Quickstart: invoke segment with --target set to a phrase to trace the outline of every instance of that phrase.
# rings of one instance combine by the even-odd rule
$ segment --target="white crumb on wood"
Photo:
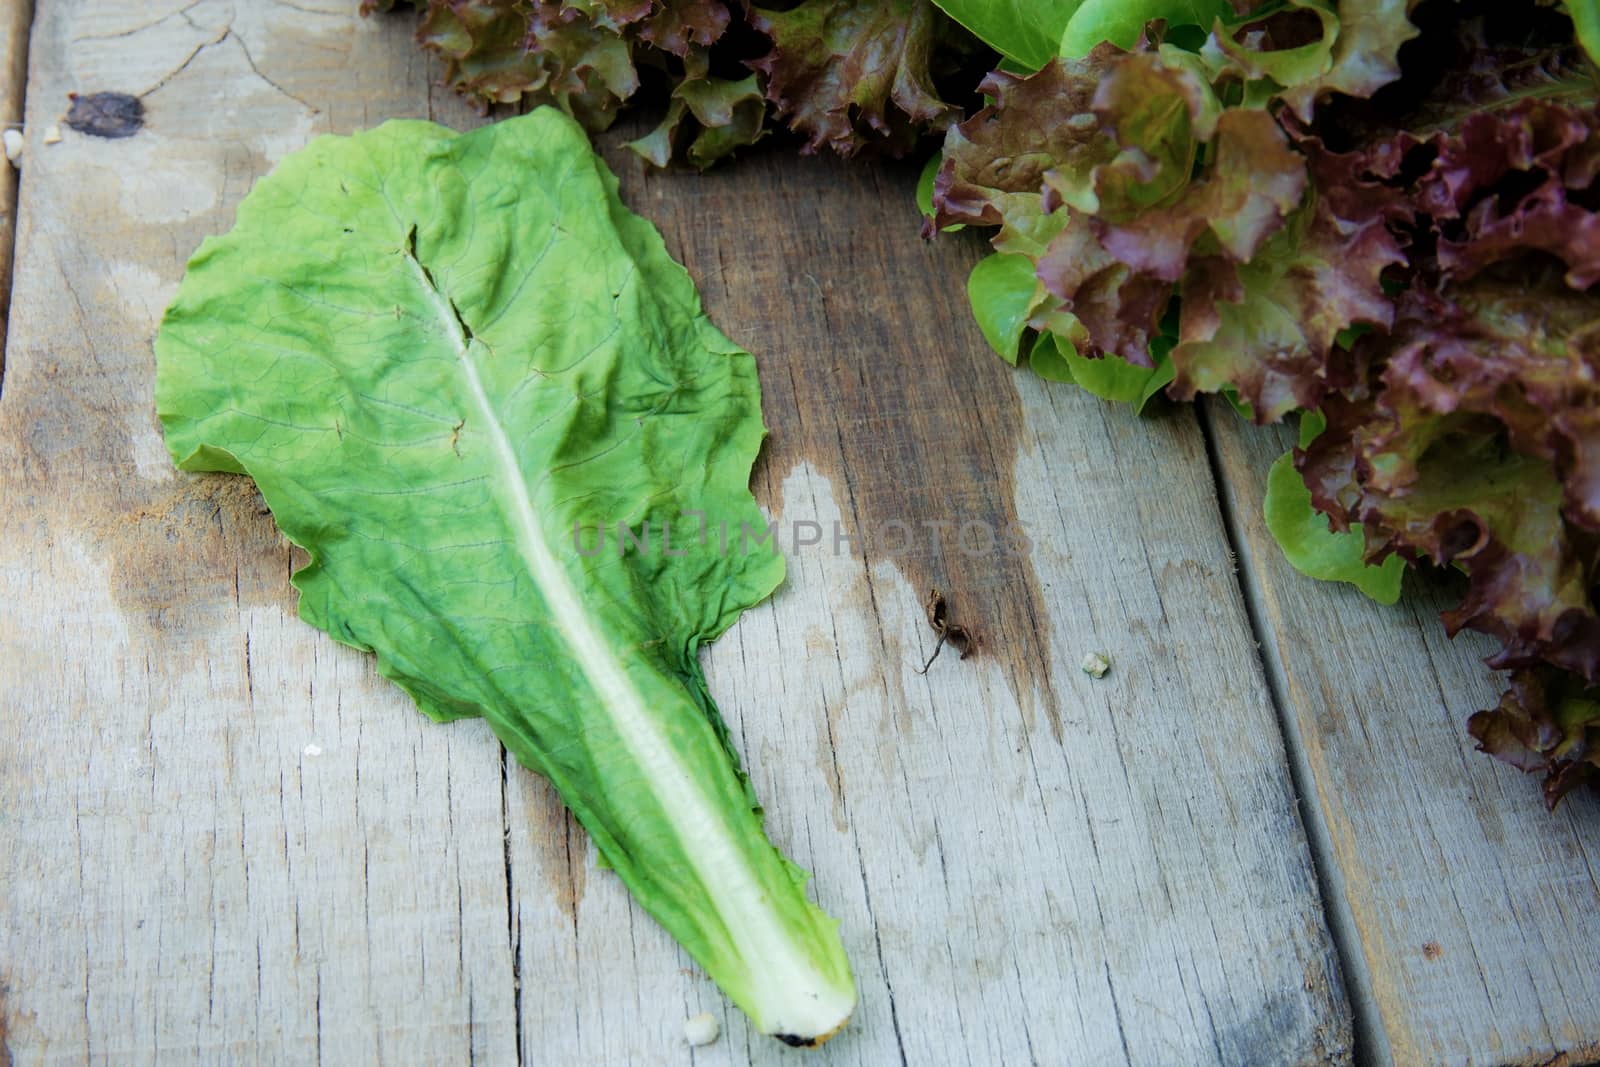
[[[1097,679],[1104,677],[1111,667],[1109,659],[1103,654],[1099,652],[1089,652],[1084,657],[1080,665],[1081,669],[1086,673]]]
[[[689,1044],[696,1047],[708,1045],[716,1041],[720,1033],[720,1026],[716,1017],[709,1013],[701,1013],[687,1019],[684,1024],[684,1035]]]

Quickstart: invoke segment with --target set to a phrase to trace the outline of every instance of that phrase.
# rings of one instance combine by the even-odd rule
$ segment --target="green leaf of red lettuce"
[[[1328,518],[1314,509],[1311,493],[1294,464],[1294,450],[1290,450],[1273,463],[1268,475],[1263,509],[1266,525],[1290,564],[1303,574],[1316,579],[1349,583],[1382,605],[1395,604],[1400,594],[1405,565],[1402,557],[1393,554],[1375,566],[1367,561],[1365,540],[1359,524],[1346,531],[1331,530]],[[1301,421],[1300,444],[1302,448],[1321,434],[1326,422],[1317,412],[1308,412]]]
[[[1038,302],[1038,285],[1032,261],[1023,255],[999,253],[984,258],[975,265],[968,278],[968,295],[981,331],[993,350],[1009,363],[1016,364],[1022,340]]]
[[[1009,68],[1023,73],[1037,71],[1058,56],[1081,57],[1106,41],[1128,49],[1135,45],[1149,22],[1161,19],[1168,27],[1191,26],[1209,31],[1216,19],[1229,17],[1253,6],[1250,0],[1045,0],[1033,4],[1016,0],[936,0],[944,11],[1008,60]]]
[[[1153,367],[1142,366],[1109,354],[1081,355],[1061,337],[1053,333],[1039,334],[1030,356],[1030,367],[1042,378],[1073,383],[1099,399],[1130,405],[1137,414],[1173,380],[1173,369],[1169,354],[1172,342],[1170,338],[1158,338],[1153,344]]]

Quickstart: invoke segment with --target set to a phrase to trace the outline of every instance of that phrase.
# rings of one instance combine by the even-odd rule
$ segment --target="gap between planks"
[[[0,123],[4,129],[23,128],[29,38],[33,14],[33,0],[0,0]],[[3,391],[6,347],[4,339],[9,317],[20,171],[7,161],[0,164],[0,391]],[[34,138],[35,151],[42,143],[42,138]],[[19,161],[25,164],[26,155]]]
[[[1227,477],[1216,440],[1216,403],[1208,398],[1196,400],[1195,414],[1203,437],[1222,522],[1251,633],[1256,644],[1269,695],[1282,734],[1292,788],[1308,842],[1314,873],[1321,892],[1323,913],[1332,937],[1352,1014],[1355,1061],[1359,1064],[1391,1064],[1392,1055],[1372,991],[1372,982],[1323,809],[1315,800],[1314,778],[1297,717],[1291,713],[1282,655],[1276,636],[1261,617],[1262,571],[1241,528],[1240,507],[1261,506],[1260,502],[1242,502]]]

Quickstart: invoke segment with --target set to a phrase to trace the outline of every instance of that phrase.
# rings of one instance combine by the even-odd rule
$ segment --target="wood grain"
[[[1353,949],[1346,957],[1358,1006],[1370,1016],[1374,1055],[1402,1063],[1540,1064],[1600,1060],[1600,973],[1593,956],[1600,939],[1600,801],[1576,794],[1551,815],[1541,805],[1536,781],[1477,753],[1464,725],[1468,714],[1496,703],[1503,686],[1481,660],[1496,648],[1491,639],[1467,632],[1449,642],[1436,616],[1459,599],[1460,587],[1445,581],[1411,581],[1399,605],[1382,609],[1350,587],[1309,581],[1290,569],[1263,524],[1264,472],[1292,441],[1287,431],[1249,428],[1223,408],[1209,410],[1253,604],[1264,624],[1266,656],[1302,758]]]
[[[151,412],[151,335],[188,254],[274,161],[321,130],[350,130],[393,116],[469,117],[436,95],[402,18],[360,23],[349,7],[178,0],[134,10],[110,0],[40,0],[29,91],[29,124],[55,120],[69,90],[143,93],[148,127],[124,142],[69,138],[31,163],[23,194],[11,359],[0,400],[0,657],[0,852],[0,961],[5,1043],[15,1063],[201,1061],[766,1063],[794,1054],[756,1036],[628,898],[542,783],[507,762],[482,724],[431,725],[358,656],[295,620],[287,576],[294,561],[242,480],[180,477],[169,469]],[[789,584],[707,654],[707,671],[785,851],[815,873],[815,896],[841,920],[863,997],[858,1019],[812,1063],[1341,1063],[1350,1061],[1350,1020],[1275,719],[1228,552],[1202,434],[1187,411],[1147,421],[1006,370],[984,351],[961,296],[976,244],[918,239],[907,170],[765,155],[717,176],[649,176],[620,161],[625,199],[656,221],[703,288],[711,314],[760,359],[774,437],[756,488],[781,526],[934,521],[1023,524],[1034,545],[1029,558],[971,556],[949,541],[897,557],[857,542],[793,548]],[[916,673],[932,646],[920,602],[938,580],[986,652]],[[702,1008],[724,1018],[722,1043],[690,1054],[680,1024]],[[1095,682],[1076,667],[1091,648],[1110,655],[1113,673]]]

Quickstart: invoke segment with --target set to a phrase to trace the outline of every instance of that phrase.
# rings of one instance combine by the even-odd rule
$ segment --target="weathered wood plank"
[[[497,747],[484,729],[434,730],[359,656],[330,644],[297,620],[286,583],[290,556],[245,484],[225,479],[180,479],[169,469],[153,418],[151,337],[190,248],[227,224],[239,195],[274,159],[324,125],[363,123],[366,112],[426,114],[428,73],[395,26],[353,26],[346,13],[276,17],[252,4],[39,4],[28,112],[30,136],[8,361],[0,398],[0,670],[5,741],[0,746],[0,901],[0,1016],[13,1062],[360,1061],[384,1056],[401,1063],[513,1058],[514,1026]],[[42,147],[37,131],[61,120],[69,90],[144,92],[149,125],[128,140],[98,140],[67,131],[61,144]],[[299,101],[266,79],[291,65]]]
[[[430,725],[355,655],[293,619],[287,551],[240,482],[170,473],[152,416],[150,336],[187,255],[277,157],[323,129],[344,130],[437,107],[403,19],[359,24],[347,8],[178,0],[134,12],[109,0],[40,0],[28,121],[52,121],[70,89],[145,92],[149,128],[122,142],[69,139],[38,159],[25,188],[12,353],[0,406],[0,592],[14,608],[0,623],[5,742],[0,748],[0,892],[5,1041],[15,1061],[238,1059],[433,1062],[559,1062],[770,1062],[792,1054],[750,1033],[669,939],[630,902],[542,783],[511,765],[479,724]],[[763,155],[721,175],[648,177],[615,154],[629,202],[660,223],[726,329],[759,354],[774,434],[757,486],[788,539],[804,519],[826,532],[824,544],[792,550],[791,582],[707,655],[708,671],[785,851],[816,873],[816,896],[841,919],[863,996],[859,1019],[818,1058],[821,1063],[1348,1062],[1349,1018],[1271,708],[1230,564],[1201,434],[1188,414],[1143,421],[1008,371],[985,352],[960,297],[974,243],[920,244],[909,199],[912,172]],[[934,581],[986,642],[982,655],[915,672],[932,647],[920,602]],[[1030,556],[960,552],[960,523],[1025,526]],[[723,1016],[727,1037],[690,1057],[680,1022],[703,1007]],[[861,531],[895,519],[914,525],[911,552],[864,547]],[[1110,654],[1113,673],[1094,682],[1076,668],[1090,648]],[[835,520],[858,539],[835,555]],[[953,521],[942,543],[916,524]]]
[[[1210,413],[1255,607],[1266,628],[1266,657],[1290,716],[1325,831],[1330,870],[1342,888],[1357,955],[1351,975],[1354,992],[1375,1021],[1374,1051],[1399,1063],[1542,1064],[1600,1059],[1600,971],[1593,962],[1600,936],[1600,805],[1591,795],[1573,796],[1552,816],[1541,806],[1536,781],[1475,752],[1464,723],[1470,712],[1496,703],[1502,687],[1481,660],[1495,649],[1492,640],[1467,632],[1449,642],[1436,616],[1453,602],[1449,587],[1411,580],[1399,605],[1382,609],[1352,588],[1307,580],[1290,569],[1265,528],[1260,505],[1269,463],[1293,442],[1287,431],[1248,428],[1223,408]]]

